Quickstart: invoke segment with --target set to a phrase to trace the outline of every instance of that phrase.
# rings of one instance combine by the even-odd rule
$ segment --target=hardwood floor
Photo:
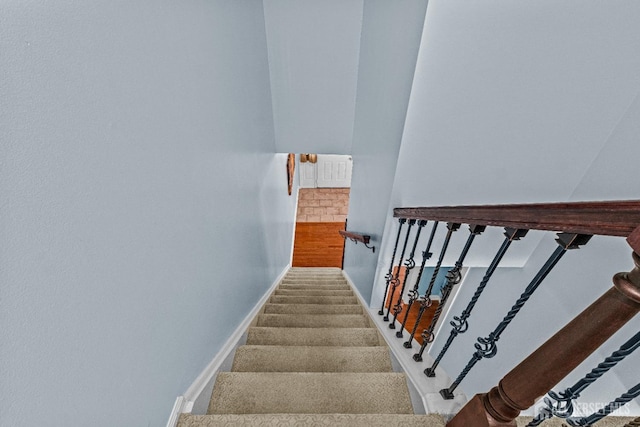
[[[335,267],[342,268],[342,264],[344,248],[344,239],[337,231],[345,229],[345,223],[341,222],[298,222],[296,225],[293,259],[292,263],[293,267]]]

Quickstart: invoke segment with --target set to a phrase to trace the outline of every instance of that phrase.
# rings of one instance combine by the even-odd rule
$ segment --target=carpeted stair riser
[[[340,286],[348,290],[348,284],[344,281],[335,280],[331,281],[324,281],[302,280],[283,280],[279,286],[309,286],[321,288],[328,287],[336,286]]]
[[[305,273],[307,274],[299,273],[289,273],[282,279],[309,279],[318,280],[322,279],[327,280],[346,280],[342,274],[328,273]]]
[[[347,290],[351,290],[348,285],[342,285],[338,284],[330,285],[301,284],[280,284],[278,287],[279,290]]]
[[[299,328],[319,328],[323,327],[336,328],[364,328],[370,326],[368,319],[362,315],[346,315],[318,314],[299,316],[301,315],[279,314],[262,314],[257,317],[256,326],[290,328],[290,327]]]
[[[376,330],[371,328],[316,328],[311,331],[307,328],[285,328],[263,327],[250,327],[248,330],[247,340],[246,345],[279,345],[302,346],[377,346],[383,345]]]
[[[348,283],[344,280],[335,279],[329,280],[324,280],[302,279],[283,279],[280,283],[280,285],[305,285],[322,287],[327,286],[348,286]]]
[[[238,415],[234,414],[214,415],[198,415],[182,414],[179,421],[178,427],[213,427],[296,426],[327,427],[445,427],[445,420],[438,414],[422,415],[386,414],[262,414]],[[631,422],[634,418],[622,417],[608,417],[598,422],[597,427],[621,427]],[[561,427],[564,423],[563,419],[554,418],[543,423],[541,427]],[[532,417],[521,417],[516,420],[518,427],[525,427],[530,421]]]
[[[445,423],[441,415],[367,414],[260,414],[238,415],[234,414],[214,415],[192,415],[182,414],[180,420],[179,427],[248,427],[263,426],[267,427],[284,426],[327,427],[444,427]]]
[[[282,304],[347,304],[352,305],[358,303],[355,296],[351,297],[317,296],[310,297],[306,296],[275,295],[274,295],[269,298],[269,303]]]
[[[395,373],[255,373],[233,372],[220,372],[217,377],[208,413],[217,414],[298,413],[300,414],[345,413],[364,414],[368,413],[413,414],[405,375]]]
[[[342,274],[323,274],[319,273],[317,274],[288,274],[282,278],[285,279],[299,279],[320,280],[346,280]]]
[[[276,289],[273,295],[282,296],[307,296],[311,297],[316,296],[338,296],[353,297],[354,295],[352,291],[348,290],[334,290],[312,289]]]
[[[296,279],[300,278],[319,279],[325,279],[329,280],[334,279],[338,279],[345,280],[344,276],[340,273],[302,273],[290,272],[283,278],[291,278]]]
[[[317,304],[273,304],[269,303],[264,305],[264,314],[296,314],[300,315],[317,314],[363,314],[363,308],[359,305],[349,305],[345,304],[339,305]]]
[[[355,347],[301,346],[250,346],[246,345],[238,348],[235,355],[232,368],[232,372],[355,372],[392,372],[392,367],[389,352],[385,347]]]

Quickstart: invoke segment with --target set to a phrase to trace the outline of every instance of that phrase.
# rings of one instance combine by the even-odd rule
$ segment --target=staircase
[[[405,374],[393,372],[389,351],[339,270],[334,268],[293,268],[286,275],[248,331],[247,342],[236,351],[231,372],[220,372],[217,377],[208,410],[208,415],[182,414],[177,427],[248,426],[266,425],[345,426],[399,426],[444,427],[444,421],[439,415],[414,415]]]
[[[208,409],[208,415],[181,414],[177,427],[260,426],[334,426],[373,427],[403,426],[444,427],[446,422],[439,414],[415,415],[404,374],[393,372],[389,349],[339,270],[335,268],[293,268],[287,274],[247,331],[247,342],[236,350],[231,371],[218,373]],[[598,423],[599,427],[631,427],[632,418],[608,417]],[[542,427],[567,427],[563,420],[556,418],[543,422]],[[532,417],[519,417],[516,421],[519,427],[526,426]]]

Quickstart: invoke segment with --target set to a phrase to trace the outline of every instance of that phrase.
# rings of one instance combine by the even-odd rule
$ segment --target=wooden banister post
[[[635,267],[630,273],[618,273],[613,277],[614,286],[506,375],[492,390],[485,394],[478,394],[448,423],[446,427],[491,427],[516,426],[515,419],[521,411],[530,407],[580,364],[609,338],[640,311],[640,226],[627,239],[634,250],[633,257]]]

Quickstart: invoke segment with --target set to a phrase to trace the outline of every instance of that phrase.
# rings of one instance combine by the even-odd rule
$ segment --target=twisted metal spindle
[[[414,335],[419,325],[422,316],[428,307],[432,306],[432,301],[430,297],[432,289],[438,274],[448,247],[449,243],[453,233],[458,230],[461,224],[459,223],[447,223],[447,228],[448,230],[440,252],[439,258],[436,265],[428,287],[421,302],[417,318],[410,334],[409,340],[403,343],[404,348],[411,348]]]
[[[418,223],[418,227],[415,238],[413,246],[408,259],[405,263],[405,272],[400,292],[398,296],[397,302],[393,308],[394,316],[392,321],[389,325],[389,329],[395,329],[396,326],[395,323],[398,316],[402,310],[402,299],[406,285],[410,272],[415,266],[415,260],[414,262],[415,253],[420,236],[422,230],[427,223],[428,222],[424,220],[420,220]]]
[[[599,378],[636,350],[640,345],[640,332],[638,332],[618,349],[614,352],[595,368],[571,387],[562,392],[557,393],[550,391],[544,401],[546,405],[540,412],[526,427],[532,427],[540,425],[545,420],[553,417],[568,418],[573,414],[573,401],[580,397],[581,393],[589,386]]]
[[[442,359],[457,336],[466,332],[468,328],[468,320],[476,304],[483,292],[493,274],[513,241],[519,240],[527,234],[528,230],[522,229],[505,228],[505,239],[493,259],[468,305],[463,311],[460,316],[453,316],[454,320],[450,322],[452,329],[448,338],[444,346],[438,355],[431,367],[424,371],[428,377],[434,377],[436,369]]]
[[[465,259],[475,238],[485,230],[487,226],[475,225],[469,225],[470,234],[460,255],[453,268],[448,271],[445,285],[441,287],[441,300],[428,327],[422,333],[423,342],[418,352],[413,359],[417,361],[422,361],[422,356],[426,348],[434,339],[434,331],[445,305],[452,291],[453,287],[461,281],[461,270]]]
[[[396,253],[400,238],[403,226],[406,222],[406,218],[400,218],[399,221],[400,226],[399,226],[397,235],[394,247],[390,265],[388,273],[385,276],[386,283],[381,308],[378,312],[379,316],[384,314],[385,303],[390,282],[393,277],[393,269],[395,258]]]
[[[574,426],[591,426],[613,412],[617,410],[640,395],[640,384],[637,385],[621,395],[602,409],[586,417],[577,418],[569,418],[566,420],[569,425]]]
[[[408,228],[406,234],[404,243],[397,267],[394,275],[390,282],[391,288],[389,295],[389,302],[386,315],[383,318],[384,321],[388,321],[392,305],[393,300],[393,296],[400,281],[399,276],[405,253],[409,240],[411,229],[416,222],[416,219],[410,219],[408,223]]]
[[[484,358],[493,358],[497,353],[498,349],[496,344],[501,335],[515,317],[530,298],[538,287],[564,255],[570,249],[576,249],[580,246],[586,244],[592,236],[566,233],[559,233],[556,241],[559,245],[536,275],[504,318],[498,325],[494,331],[490,333],[488,337],[484,338],[478,338],[478,342],[473,346],[477,349],[466,366],[449,388],[440,390],[440,393],[444,399],[453,399],[453,392],[470,371],[478,362]]]
[[[405,327],[408,317],[411,308],[414,302],[418,299],[419,295],[418,291],[419,285],[425,266],[427,260],[431,258],[432,254],[430,250],[439,222],[435,221],[426,247],[422,254],[422,262],[420,267],[418,273],[413,289],[408,292],[409,300],[405,311],[405,315],[400,328],[396,333],[396,338],[403,338],[403,331]]]

